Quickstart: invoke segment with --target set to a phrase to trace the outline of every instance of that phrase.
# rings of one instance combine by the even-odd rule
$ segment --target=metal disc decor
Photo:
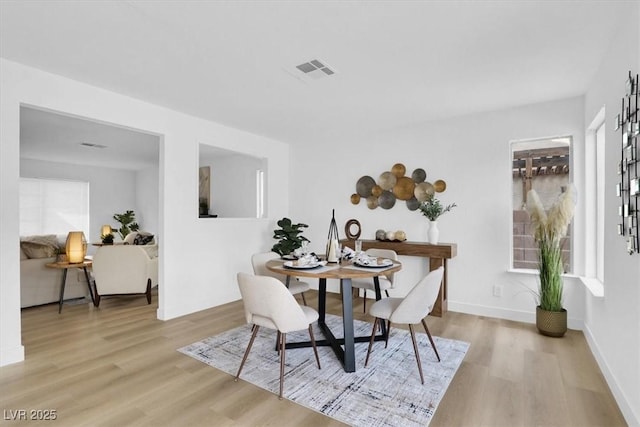
[[[417,184],[425,181],[427,175],[423,168],[418,168],[413,171],[412,176],[413,181]]]
[[[389,209],[393,207],[395,205],[396,201],[396,196],[390,191],[384,191],[382,193],[378,199],[378,204],[381,208],[385,209]]]
[[[442,180],[436,180],[434,183],[434,187],[436,192],[444,192],[446,189],[446,182]]]
[[[384,172],[380,175],[378,183],[380,187],[384,190],[392,190],[396,183],[397,179],[397,177],[392,173],[388,171]]]
[[[370,196],[366,198],[367,202],[367,207],[370,209],[374,209],[378,207],[378,198],[374,196]]]
[[[395,163],[390,170],[382,172],[379,176],[377,182],[369,175],[360,176],[356,184],[356,192],[351,195],[351,204],[359,204],[362,199],[366,200],[367,207],[372,210],[377,208],[390,209],[397,204],[398,199],[406,202],[407,209],[414,211],[420,208],[420,204],[428,200],[436,194],[446,190],[447,185],[444,180],[439,179],[432,183],[426,180],[427,172],[422,168],[414,168],[409,177],[405,175],[407,170],[403,163]]]
[[[395,163],[390,171],[398,178],[400,178],[404,176],[406,171],[406,167],[401,163]]]
[[[415,182],[411,178],[405,177],[399,177],[397,182],[393,189],[393,192],[398,199],[403,200],[408,200],[414,196]]]
[[[346,222],[345,227],[345,233],[346,237],[350,240],[358,240],[361,234],[361,226],[358,220],[354,219],[351,219]],[[351,231],[355,229],[356,230],[355,232]]]
[[[415,196],[406,201],[407,208],[411,211],[413,211],[417,210],[420,204],[420,203]]]
[[[427,200],[435,194],[435,188],[431,183],[427,182],[423,182],[416,185],[414,192],[415,197],[419,202],[423,202]]]
[[[368,176],[363,176],[356,182],[356,193],[363,197],[368,197],[372,195],[372,188],[376,185],[375,181],[372,177]]]

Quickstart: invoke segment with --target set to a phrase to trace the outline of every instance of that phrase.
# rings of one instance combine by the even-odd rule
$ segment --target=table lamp
[[[101,237],[104,236],[108,235],[112,233],[112,229],[110,225],[103,225],[101,228]]]
[[[87,249],[87,245],[85,237],[83,231],[73,231],[68,234],[66,241],[65,250],[66,248],[67,261],[70,263],[82,263],[86,254]]]

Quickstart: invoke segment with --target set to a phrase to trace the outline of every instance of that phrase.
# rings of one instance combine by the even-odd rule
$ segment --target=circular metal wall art
[[[376,209],[378,206],[378,198],[374,196],[370,196],[366,198],[367,202],[367,207],[370,209]]]
[[[398,178],[397,182],[393,189],[393,192],[398,199],[403,200],[408,200],[414,196],[415,182],[411,178],[407,177]]]
[[[383,189],[381,186],[377,185],[375,185],[372,189],[372,195],[378,197],[382,194],[384,190]]]
[[[361,226],[358,220],[354,219],[351,219],[346,222],[345,227],[345,233],[346,237],[350,240],[356,240],[360,237],[361,233]]]
[[[390,191],[384,191],[380,196],[378,199],[378,204],[381,208],[385,209],[389,209],[393,207],[395,205],[396,201],[396,196]]]
[[[426,173],[423,168],[419,168],[414,170],[412,174],[412,178],[415,183],[420,183],[425,181],[426,177]]]
[[[442,180],[436,180],[434,183],[434,187],[436,192],[444,192],[446,189],[446,182]]]
[[[404,176],[406,171],[406,167],[401,163],[395,163],[391,169],[391,172],[398,178],[400,178]]]
[[[413,211],[417,210],[420,204],[416,197],[413,197],[406,201],[407,208],[411,211]]]
[[[375,181],[372,177],[368,176],[363,176],[357,181],[356,188],[356,193],[363,197],[368,197],[372,195],[372,188],[376,185]]]
[[[431,183],[427,182],[423,182],[416,185],[414,192],[415,197],[419,202],[423,202],[427,200],[435,194],[435,188]]]
[[[350,199],[352,204],[356,205],[359,204],[360,200],[361,200],[361,196],[359,194],[355,193],[351,195]]]
[[[388,171],[384,172],[380,175],[378,185],[384,190],[392,190],[396,183],[397,179],[397,177],[391,172]]]

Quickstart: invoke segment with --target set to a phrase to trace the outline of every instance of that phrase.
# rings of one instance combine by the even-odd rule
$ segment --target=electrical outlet
[[[496,297],[501,297],[503,292],[503,286],[501,285],[494,285],[493,290],[493,296]]]

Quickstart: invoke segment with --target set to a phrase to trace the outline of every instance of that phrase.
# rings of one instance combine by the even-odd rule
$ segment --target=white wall
[[[136,179],[135,183],[136,195],[136,202],[135,207],[136,219],[140,226],[140,229],[154,234],[158,243],[160,238],[158,234],[159,230],[159,166],[154,166],[136,172]],[[122,209],[115,212],[123,213],[127,209]],[[118,225],[116,221],[112,226]],[[111,219],[111,223],[115,222]]]
[[[87,238],[89,242],[95,242],[100,240],[100,228],[103,224],[118,225],[116,221],[112,219],[114,213],[123,212],[128,209],[134,209],[136,205],[136,174],[132,171],[99,167],[68,164],[27,159],[20,159],[20,173],[22,177],[57,179],[67,179],[89,182],[90,200],[90,230]],[[155,188],[157,193],[157,182]]]
[[[619,180],[617,165],[620,160],[621,132],[614,129],[615,116],[620,112],[621,100],[625,92],[625,83],[629,70],[635,75],[640,73],[640,7],[638,2],[629,2],[630,12],[626,17],[627,21],[619,23],[620,32],[608,52],[585,97],[585,122],[590,123],[602,107],[606,108],[605,165],[605,231],[604,297],[600,298],[587,294],[585,316],[585,334],[594,353],[629,424],[640,426],[640,254],[627,255],[625,239],[617,234],[616,226],[620,221],[617,210],[620,202],[614,189]]]
[[[443,179],[447,184],[446,191],[437,195],[444,204],[457,203],[457,207],[439,219],[440,241],[458,243],[458,256],[449,262],[449,306],[452,310],[524,321],[533,322],[535,314],[535,303],[525,286],[536,288],[536,275],[509,273],[512,205],[512,189],[510,141],[572,134],[576,145],[584,142],[583,98],[579,97],[569,99],[415,125],[378,134],[329,140],[317,146],[292,148],[292,176],[311,178],[292,180],[292,220],[310,224],[307,234],[314,250],[322,250],[327,234],[332,207],[336,209],[336,217],[342,237],[345,223],[349,218],[357,218],[362,224],[363,238],[373,239],[376,229],[406,230],[408,240],[426,241],[427,221],[418,211],[409,211],[402,201],[389,210],[380,209],[369,210],[363,200],[357,207],[350,203],[350,196],[355,190],[355,182],[365,174],[375,178],[398,162],[406,166],[408,176],[415,168],[424,168],[428,181]],[[396,274],[396,295],[404,295],[427,270],[427,261],[411,257],[403,257],[403,270]],[[584,290],[578,282],[567,280],[566,298],[570,327],[581,328],[584,311]],[[499,298],[493,296],[493,285],[504,285],[503,297]]]
[[[267,249],[272,245],[271,234],[277,219],[288,214],[289,158],[288,146],[277,141],[233,129],[15,63],[0,58],[0,186],[2,190],[0,202],[0,366],[23,360],[24,352],[21,341],[19,275],[18,194],[19,166],[19,109],[22,104],[121,125],[160,136],[160,165],[158,233],[163,237],[160,247],[160,280],[163,285],[160,290],[158,314],[159,319],[168,319],[239,299],[235,276],[238,271],[251,271],[250,254]],[[223,219],[216,221],[198,219],[197,205],[198,181],[198,142],[269,159],[268,191],[270,199],[267,217],[273,219]]]

